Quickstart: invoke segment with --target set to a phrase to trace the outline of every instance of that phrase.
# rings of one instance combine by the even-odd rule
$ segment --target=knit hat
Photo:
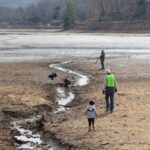
[[[110,74],[111,72],[111,70],[110,69],[106,69],[105,72],[105,74]]]
[[[89,100],[89,105],[94,105],[95,103],[95,102],[91,100],[90,102]]]

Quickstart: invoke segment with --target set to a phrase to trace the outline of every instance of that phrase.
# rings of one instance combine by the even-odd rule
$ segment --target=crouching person
[[[57,74],[53,72],[49,74],[48,78],[50,78],[52,80],[57,77]]]
[[[88,120],[89,130],[90,133],[91,129],[91,125],[94,132],[95,130],[95,124],[94,126],[95,122],[95,118],[97,115],[97,114],[94,101],[90,100],[92,101],[89,101],[89,105],[86,110],[86,115]]]

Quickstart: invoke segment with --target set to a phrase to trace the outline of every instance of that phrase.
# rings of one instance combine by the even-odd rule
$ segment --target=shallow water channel
[[[74,98],[75,97],[74,92],[73,94],[71,90],[67,91],[67,93],[66,93],[64,88],[62,87],[58,87],[56,88],[57,94],[57,98],[58,106],[57,110],[53,111],[56,113],[57,112],[64,111],[68,108],[64,105],[66,105],[71,102]],[[54,68],[61,71],[65,72],[69,74],[72,74],[76,76],[76,83],[75,81],[74,86],[84,86],[88,84],[89,82],[89,77],[78,72],[73,71],[67,68],[61,67],[60,65],[69,63],[71,62],[67,61],[59,64],[54,64],[48,65],[52,68]]]
[[[47,141],[45,144],[44,137],[42,131],[38,130],[39,129],[40,129],[42,117],[40,114],[39,116],[35,116],[31,118],[14,121],[10,124],[10,127],[14,134],[15,144],[17,148],[17,149],[30,150],[60,150],[67,149],[67,148],[59,146],[57,142],[53,141],[53,139],[50,139],[48,144]],[[65,106],[73,100],[75,96],[74,93],[70,90],[66,93],[63,87],[56,87],[57,95],[56,101],[58,102],[58,106],[57,107],[53,112],[55,113],[63,111],[65,111],[70,108],[68,108]],[[73,74],[76,76],[76,80],[74,84],[74,86],[84,86],[88,84],[89,83],[89,79],[88,76],[82,74],[71,70],[66,68],[61,67],[62,64],[71,63],[69,62],[66,62],[58,64],[53,64],[49,65],[49,67],[57,69],[61,71],[66,72],[69,74]]]

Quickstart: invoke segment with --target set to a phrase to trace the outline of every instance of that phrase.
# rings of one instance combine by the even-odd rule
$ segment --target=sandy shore
[[[12,144],[12,136],[8,127],[10,121],[14,118],[26,118],[34,114],[39,114],[44,113],[46,121],[44,127],[46,133],[53,134],[53,136],[61,141],[70,145],[70,149],[89,149],[93,150],[104,149],[109,149],[118,150],[125,149],[129,150],[133,149],[140,150],[146,150],[150,149],[150,132],[149,128],[150,116],[149,117],[150,109],[150,103],[149,99],[150,95],[150,66],[150,60],[110,59],[106,63],[107,66],[113,70],[117,77],[118,83],[118,91],[115,97],[115,110],[113,114],[105,113],[104,104],[104,97],[101,93],[102,89],[102,83],[104,72],[98,68],[100,68],[100,64],[94,64],[94,61],[74,62],[64,65],[66,67],[80,71],[85,74],[89,75],[91,80],[90,84],[84,87],[74,87],[73,90],[76,95],[75,100],[69,105],[71,109],[63,113],[48,115],[55,103],[55,86],[61,83],[61,79],[65,74],[58,71],[59,77],[54,81],[49,81],[47,77],[49,72],[55,69],[49,69],[48,64],[51,62],[45,63],[28,63],[0,64],[0,77],[1,75],[0,84],[0,91],[1,95],[0,104],[1,121],[0,126],[1,131],[0,136],[0,149],[9,150],[15,149]],[[96,132],[92,132],[88,133],[87,122],[84,112],[90,98],[95,98],[96,106],[98,112],[98,116],[96,120]]]

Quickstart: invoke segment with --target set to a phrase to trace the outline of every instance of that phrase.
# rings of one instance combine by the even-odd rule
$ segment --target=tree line
[[[116,20],[117,21],[123,21],[130,20],[130,21],[138,19],[145,20],[147,19],[146,14],[147,14],[147,10],[146,5],[147,6],[146,0],[42,0],[38,3],[33,5],[33,4],[25,8],[20,7],[16,9],[12,8],[0,7],[0,25],[30,25],[28,26],[39,25],[45,26],[51,25],[58,26],[63,25],[65,29],[66,28],[71,26],[75,24],[76,23],[81,23],[85,21],[94,17],[96,17],[98,22],[99,21],[108,21],[106,20],[112,21]]]

